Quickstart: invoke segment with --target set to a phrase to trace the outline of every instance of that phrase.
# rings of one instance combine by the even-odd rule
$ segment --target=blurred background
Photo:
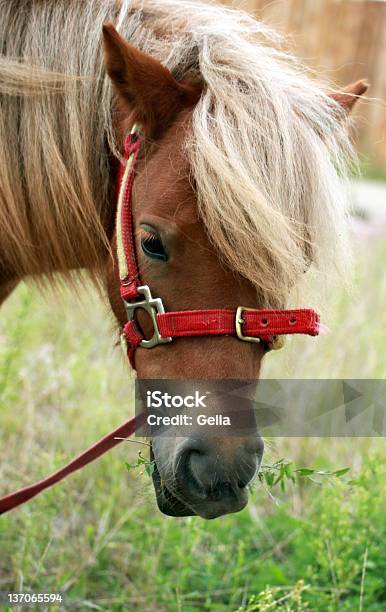
[[[208,522],[196,518],[178,519],[163,517],[157,510],[150,479],[137,458],[140,449],[146,458],[147,448],[134,442],[124,443],[98,462],[13,513],[0,518],[0,590],[53,592],[62,591],[67,599],[63,610],[246,610],[383,611],[386,598],[385,459],[384,440],[356,438],[267,439],[262,479],[253,485],[250,504],[243,512]],[[281,378],[386,378],[386,110],[386,4],[377,1],[299,0],[271,1],[234,2],[286,31],[296,52],[322,76],[342,86],[363,76],[371,82],[370,99],[356,108],[357,134],[363,177],[353,181],[351,224],[356,256],[351,293],[338,286],[330,299],[334,305],[328,323],[332,332],[315,340],[308,338],[291,339],[284,350],[267,355],[262,376]],[[37,288],[22,283],[2,307],[0,322],[0,488],[2,494],[47,475],[128,417],[133,412],[133,379],[117,343],[116,327],[105,301],[86,283],[76,296],[65,288],[42,296]]]
[[[341,87],[364,77],[372,84],[368,94],[370,98],[377,99],[378,103],[369,102],[361,105],[355,110],[356,118],[358,148],[362,157],[364,172],[377,175],[378,170],[384,177],[386,172],[386,114],[385,110],[386,90],[386,2],[382,0],[230,0],[222,3],[231,6],[236,6],[248,11],[283,32],[290,37],[291,47],[299,57],[319,75]]]

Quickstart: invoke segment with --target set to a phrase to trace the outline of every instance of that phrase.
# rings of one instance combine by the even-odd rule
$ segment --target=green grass
[[[206,522],[198,518],[176,519],[164,517],[157,511],[149,476],[136,470],[126,471],[124,462],[137,460],[138,445],[125,443],[97,462],[13,513],[0,517],[0,590],[64,591],[67,600],[62,609],[129,610],[294,610],[340,611],[385,609],[385,468],[382,439],[308,439],[269,440],[265,461],[270,462],[284,456],[298,465],[329,469],[350,466],[350,472],[341,479],[329,479],[321,486],[304,479],[282,491],[276,486],[269,493],[260,486],[254,488],[249,506],[241,513]],[[4,492],[43,477],[125,419],[132,410],[132,379],[118,347],[114,347],[116,334],[109,310],[93,292],[80,301],[68,292],[44,301],[36,289],[21,285],[3,306],[0,327],[0,483]],[[284,351],[269,355],[262,374],[273,377],[344,377],[385,378],[386,308],[386,244],[379,243],[363,250],[355,281],[358,290],[349,297],[338,291],[334,313],[329,322],[332,333],[317,340],[298,338],[290,342]]]

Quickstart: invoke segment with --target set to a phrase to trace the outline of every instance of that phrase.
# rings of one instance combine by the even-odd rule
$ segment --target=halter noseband
[[[136,132],[135,127],[125,140],[123,162],[120,167],[118,178],[118,193],[116,226],[117,246],[121,296],[125,306],[128,320],[123,329],[122,336],[131,365],[135,367],[134,357],[137,347],[150,349],[161,344],[172,342],[176,337],[236,335],[239,340],[250,342],[264,342],[274,349],[282,347],[281,336],[288,334],[305,334],[316,336],[319,332],[319,315],[312,309],[278,310],[261,310],[240,306],[236,309],[214,309],[165,312],[161,298],[153,298],[149,286],[141,284],[135,247],[132,207],[132,188],[135,175],[135,168],[142,139]],[[147,340],[134,319],[137,308],[143,308],[151,317],[154,329],[153,337]]]

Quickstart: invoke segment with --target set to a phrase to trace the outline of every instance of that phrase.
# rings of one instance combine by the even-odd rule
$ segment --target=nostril
[[[260,466],[263,446],[261,439],[256,436],[245,440],[243,444],[237,447],[235,452],[230,460],[222,455],[220,449],[213,447],[205,441],[197,439],[186,439],[180,446],[179,451],[175,457],[174,474],[180,491],[187,499],[197,502],[223,502],[231,505],[245,498],[248,485],[254,477]]]
[[[182,476],[183,482],[182,488],[187,490],[191,494],[198,498],[206,499],[207,495],[204,484],[201,481],[199,476],[201,471],[200,467],[205,459],[205,453],[197,449],[183,452],[183,459],[179,463],[178,473]]]

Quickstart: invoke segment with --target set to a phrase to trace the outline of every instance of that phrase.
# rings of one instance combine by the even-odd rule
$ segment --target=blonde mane
[[[120,33],[135,46],[159,58],[178,78],[198,72],[206,85],[202,96],[194,111],[192,135],[185,145],[197,194],[199,209],[210,237],[230,268],[253,281],[266,305],[283,305],[311,262],[322,273],[344,263],[347,257],[345,178],[352,151],[338,106],[295,58],[283,50],[283,42],[278,34],[246,14],[200,0],[68,0],[62,3],[55,0],[0,0],[3,54],[0,61],[0,144],[3,154],[0,164],[0,227],[3,247],[0,256],[22,275],[75,267],[97,268],[106,253],[107,238],[103,227],[111,194],[109,151],[119,154],[113,128],[112,90],[104,71],[101,39],[102,23],[112,19]]]

